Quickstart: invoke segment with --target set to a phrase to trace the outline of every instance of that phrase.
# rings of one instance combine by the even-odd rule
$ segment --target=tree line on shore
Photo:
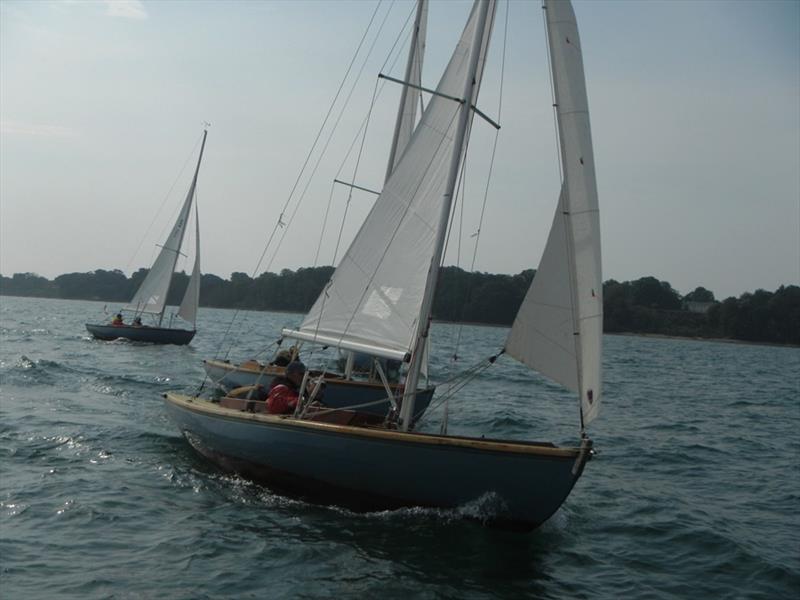
[[[711,291],[700,286],[682,297],[668,282],[650,276],[631,281],[619,282],[611,279],[604,283],[604,330],[609,333],[647,333],[677,336],[718,338],[800,345],[800,286],[792,285],[781,286],[773,292],[758,290],[718,302]],[[468,272],[453,266],[442,269],[433,309],[434,318],[438,320],[504,325],[511,323],[535,275],[535,270],[526,270],[514,275]],[[334,268],[325,266],[282,271],[278,274],[266,272],[254,278],[237,271],[227,280],[211,274],[202,275],[200,305],[211,307],[305,312],[309,309],[332,274]],[[63,274],[51,280],[32,273],[19,273],[9,277],[0,276],[0,295],[89,300],[124,303],[130,299],[147,274],[147,269],[140,269],[128,277],[118,270]],[[177,273],[167,301],[174,305],[179,304],[189,279],[185,273]]]

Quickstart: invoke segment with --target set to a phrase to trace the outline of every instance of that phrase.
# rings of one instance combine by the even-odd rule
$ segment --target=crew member
[[[294,412],[300,397],[300,389],[306,370],[305,365],[299,361],[295,361],[288,364],[286,368],[285,376],[276,376],[271,382],[267,399],[267,412],[271,414],[286,414]]]

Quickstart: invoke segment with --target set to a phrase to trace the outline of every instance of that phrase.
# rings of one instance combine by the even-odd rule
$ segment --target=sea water
[[[562,508],[537,531],[527,534],[506,533],[479,525],[493,508],[478,501],[452,510],[408,509],[363,514],[302,502],[218,469],[193,451],[166,416],[161,395],[169,390],[195,393],[203,381],[202,359],[216,356],[238,361],[271,353],[280,327],[296,325],[301,315],[201,309],[196,339],[186,347],[95,341],[88,336],[83,323],[107,320],[117,308],[100,303],[1,297],[0,314],[0,597],[5,598],[578,598],[796,598],[800,592],[800,348],[616,336],[604,337],[604,403],[600,416],[587,427],[598,451]],[[449,433],[575,444],[579,429],[575,397],[503,356],[447,401]],[[507,329],[435,324],[430,378],[445,382],[501,350]],[[439,432],[445,404],[438,404],[419,427]],[[331,359],[323,355],[304,355],[308,364]]]

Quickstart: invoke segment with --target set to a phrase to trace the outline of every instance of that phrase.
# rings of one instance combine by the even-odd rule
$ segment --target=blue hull
[[[385,401],[354,409],[360,412],[383,418],[389,413],[391,406],[386,398],[387,394],[383,385],[357,381],[340,379],[335,377],[325,377],[326,387],[323,400],[326,406],[333,408],[345,408],[356,405],[366,404],[380,400]],[[258,382],[266,386],[276,374],[283,374],[283,368],[268,367],[262,376],[259,369],[248,368],[216,360],[204,360],[204,367],[210,379],[217,385],[228,391],[237,387],[252,385]],[[415,402],[415,421],[419,419],[429,406],[436,388],[431,387],[424,390],[419,390]]]
[[[108,325],[86,324],[86,328],[95,338],[103,340],[113,340],[121,338],[132,341],[159,344],[165,344],[186,345],[192,340],[196,332],[192,330],[173,329],[156,327],[133,327],[127,326],[117,327]]]
[[[590,452],[591,442],[587,439],[580,448],[560,448],[546,444],[431,435],[303,421],[271,415],[246,413],[223,408],[209,401],[170,393],[164,396],[167,413],[196,450],[220,466],[314,501],[339,504],[357,510],[376,510],[410,506],[454,508],[476,500],[491,498],[495,509],[487,520],[492,524],[523,530],[533,529],[548,519],[563,503],[580,475]]]

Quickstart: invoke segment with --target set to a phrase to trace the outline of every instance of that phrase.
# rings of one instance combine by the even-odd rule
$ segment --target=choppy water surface
[[[197,456],[166,418],[160,394],[168,390],[195,391],[202,379],[202,359],[219,354],[219,344],[233,311],[201,310],[200,332],[189,347],[162,347],[90,340],[82,324],[101,317],[103,304],[1,297],[0,310],[0,595],[4,598],[593,598],[795,598],[800,589],[800,349],[630,337],[605,337],[605,409],[589,429],[599,451],[562,509],[538,531],[522,535],[486,529],[467,517],[491,509],[478,505],[447,511],[411,509],[362,515],[282,497],[261,486],[223,473]],[[503,357],[450,404],[450,433],[575,443],[577,410],[573,397]],[[268,347],[281,326],[295,324],[299,316],[269,313],[240,313],[230,358],[243,360]],[[465,367],[501,348],[505,329],[468,326],[462,330],[461,364]],[[457,326],[434,326],[433,379],[446,379]],[[423,428],[437,431],[442,411],[437,411]]]

